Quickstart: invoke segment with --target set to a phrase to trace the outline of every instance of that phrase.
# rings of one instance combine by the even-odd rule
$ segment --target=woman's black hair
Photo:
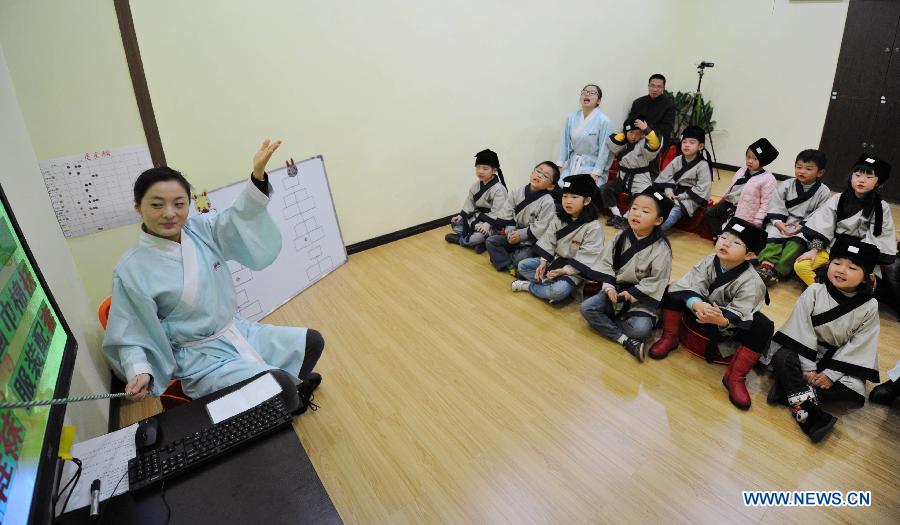
[[[147,169],[135,181],[133,190],[135,205],[139,206],[146,193],[152,185],[158,182],[173,180],[177,181],[184,189],[190,201],[191,189],[190,184],[180,172],[166,166]]]
[[[601,100],[602,100],[603,94],[602,90],[598,85],[594,84],[587,84],[582,88],[582,92],[585,88],[592,87],[593,87],[597,89],[598,93],[598,105]]]

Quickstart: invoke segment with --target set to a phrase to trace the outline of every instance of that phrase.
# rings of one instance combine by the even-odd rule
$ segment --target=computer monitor
[[[66,396],[69,390],[77,344],[45,280],[17,222],[2,187],[0,187],[0,337],[0,401],[20,401]],[[0,409],[0,525],[24,523],[48,523],[51,518],[51,496],[65,405],[24,409]]]

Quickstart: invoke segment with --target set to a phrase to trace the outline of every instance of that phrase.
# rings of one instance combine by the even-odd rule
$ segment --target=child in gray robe
[[[711,190],[712,178],[709,161],[703,155],[704,151],[705,133],[703,129],[696,126],[688,126],[682,133],[680,148],[682,154],[677,157],[662,170],[656,180],[655,185],[662,189],[665,196],[675,203],[661,227],[663,232],[667,232],[683,217],[692,217],[697,210],[707,205]]]
[[[531,174],[530,183],[511,191],[499,215],[500,223],[503,229],[500,233],[487,237],[486,246],[491,262],[498,271],[509,271],[514,275],[519,262],[534,255],[533,245],[545,232],[556,212],[556,203],[552,192],[559,180],[560,170],[552,161],[545,161],[535,167]]]
[[[470,187],[461,212],[450,219],[453,232],[446,235],[445,240],[449,243],[474,248],[477,254],[485,252],[485,239],[492,234],[499,232],[502,227],[499,216],[507,197],[507,190],[497,154],[488,148],[475,155],[475,170],[478,180]]]
[[[751,402],[745,384],[746,375],[767,348],[775,326],[760,310],[767,298],[766,287],[750,262],[765,245],[766,235],[763,230],[742,219],[732,218],[725,226],[715,245],[716,252],[702,259],[692,270],[670,285],[663,299],[663,334],[650,350],[650,356],[656,359],[663,359],[678,346],[682,317],[686,313],[694,317],[707,338],[705,357],[710,362],[721,356],[726,357],[734,351],[723,378],[731,402],[741,409],[749,409]],[[732,350],[728,340],[738,343],[736,349]]]
[[[663,221],[668,215],[674,203],[652,187],[647,187],[634,198],[628,214],[628,229],[620,233],[603,248],[598,269],[602,286],[600,292],[584,301],[581,306],[581,313],[591,326],[609,339],[617,342],[640,361],[644,361],[646,355],[644,341],[650,336],[659,311],[660,304],[671,274],[672,256],[671,247],[659,228]]]
[[[784,403],[789,405],[796,420],[805,434],[814,442],[820,441],[833,429],[837,418],[819,408],[820,403],[843,401],[864,404],[866,381],[879,382],[877,346],[880,328],[877,302],[873,297],[870,277],[878,259],[879,248],[849,236],[839,236],[832,247],[830,260],[825,282],[811,284],[801,295],[788,319],[775,335],[769,351],[776,378],[768,397],[770,403]]]
[[[553,303],[564,300],[583,285],[585,279],[598,280],[597,269],[604,240],[604,231],[598,220],[596,208],[591,205],[591,196],[596,192],[596,186],[590,174],[571,175],[562,182],[562,200],[560,208],[544,234],[533,247],[538,257],[528,258],[518,264],[518,273],[526,279],[512,282],[512,291],[529,291],[535,296]]]
[[[628,228],[628,223],[619,210],[617,200],[619,193],[626,192],[630,197],[641,192],[652,184],[650,165],[657,155],[661,146],[661,142],[655,131],[650,128],[642,115],[630,116],[623,124],[622,132],[610,135],[606,140],[607,146],[619,161],[617,178],[600,186],[599,191],[602,202],[602,207],[608,209],[612,215],[607,225],[622,229]]]
[[[801,231],[810,249],[796,258],[794,271],[808,286],[817,280],[815,270],[827,264],[829,258],[828,249],[838,234],[846,234],[874,245],[879,249],[878,265],[889,265],[894,261],[897,251],[894,224],[889,204],[881,199],[877,190],[890,177],[891,165],[872,155],[864,153],[858,158],[851,171],[847,189],[839,195],[834,195],[821,207],[809,216]],[[879,278],[881,273],[876,265],[874,273]]]

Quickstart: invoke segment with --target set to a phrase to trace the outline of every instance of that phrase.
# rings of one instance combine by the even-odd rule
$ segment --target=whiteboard
[[[258,321],[346,262],[347,256],[327,179],[323,157],[318,156],[296,163],[297,174],[289,173],[286,166],[267,173],[272,190],[267,210],[282,233],[282,250],[274,262],[261,271],[254,271],[233,261],[228,263],[234,283],[240,315],[246,319]],[[214,209],[227,208],[250,181],[245,179],[236,183],[207,193],[208,204]],[[198,213],[195,206],[190,213]]]
[[[80,236],[141,221],[140,216],[134,212],[133,186],[137,177],[145,170],[153,167],[148,146],[141,144],[84,153],[40,161],[40,169],[56,216],[63,233],[68,238]]]

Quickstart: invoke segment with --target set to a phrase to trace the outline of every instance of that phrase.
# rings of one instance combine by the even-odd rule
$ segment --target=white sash
[[[210,336],[205,338],[193,341],[178,343],[181,348],[188,348],[195,347],[222,338],[226,339],[236,348],[243,359],[252,362],[256,362],[265,365],[264,361],[237,328],[232,320],[222,329]]]
[[[181,250],[183,269],[183,289],[181,297],[181,301],[191,306],[195,304],[197,297],[199,277],[197,260],[196,247],[188,234],[182,230],[181,241]]]

